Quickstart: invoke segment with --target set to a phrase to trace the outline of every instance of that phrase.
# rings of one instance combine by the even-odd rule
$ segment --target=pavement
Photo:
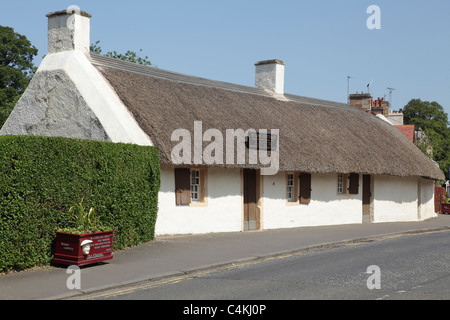
[[[265,258],[314,250],[324,250],[351,244],[382,240],[390,237],[442,231],[448,232],[450,241],[450,215],[439,214],[437,218],[433,218],[422,222],[402,222],[311,227],[244,232],[216,233],[200,235],[167,236],[157,237],[154,241],[122,251],[114,252],[112,260],[89,266],[81,267],[81,289],[68,290],[66,283],[71,274],[67,274],[67,268],[53,266],[27,271],[7,274],[0,277],[0,300],[57,300],[81,297],[88,294],[96,293],[148,281],[189,274],[202,270],[221,267],[237,263],[256,262]]]

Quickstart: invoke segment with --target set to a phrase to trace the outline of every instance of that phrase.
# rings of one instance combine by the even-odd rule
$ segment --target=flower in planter
[[[110,230],[110,228],[103,226],[93,207],[92,206],[88,212],[86,212],[83,206],[84,197],[80,202],[80,203],[70,207],[69,212],[72,216],[72,221],[73,227],[65,228],[60,228],[56,231],[78,234],[90,233]]]
[[[78,265],[76,266],[91,264],[112,259],[112,238],[114,230],[104,227],[101,223],[99,218],[96,214],[95,210],[91,207],[89,211],[85,211],[82,198],[80,203],[73,206],[68,210],[71,216],[72,226],[68,228],[59,228],[56,233],[55,255],[51,262],[56,264],[71,265]]]

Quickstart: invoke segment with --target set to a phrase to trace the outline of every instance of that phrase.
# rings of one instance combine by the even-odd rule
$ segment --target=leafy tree
[[[419,148],[427,155],[437,162],[442,170],[448,175],[450,163],[450,133],[448,115],[444,112],[444,108],[438,103],[433,101],[434,102],[423,101],[419,99],[411,99],[403,109],[404,117],[404,123],[416,125],[414,130],[425,133],[425,138],[419,139],[417,143]]]
[[[414,124],[417,131],[420,127],[423,131],[424,130],[430,129],[442,135],[448,134],[448,115],[444,112],[444,108],[437,102],[433,102],[423,101],[419,99],[411,99],[408,103],[403,109],[404,117],[404,121],[410,124]]]
[[[116,58],[122,60],[139,64],[149,66],[153,65],[152,64],[148,57],[149,56],[141,57],[136,52],[128,50],[125,54],[121,54],[116,52],[117,51],[108,52],[104,55],[106,56]],[[97,40],[95,44],[91,44],[90,48],[90,52],[93,53],[98,54],[102,54],[102,50],[99,44],[101,42]],[[139,53],[141,53],[143,49],[140,49]]]
[[[0,128],[2,127],[20,97],[23,93],[36,70],[33,64],[33,58],[37,55],[38,51],[25,36],[15,32],[13,28],[0,26]]]

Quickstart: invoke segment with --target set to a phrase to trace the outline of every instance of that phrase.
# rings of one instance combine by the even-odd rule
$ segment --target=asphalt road
[[[208,270],[182,277],[153,281],[130,287],[117,289],[83,297],[83,299],[108,300],[240,300],[346,300],[450,300],[450,231],[407,236],[394,236],[381,241],[363,243],[332,249],[265,259],[259,262],[232,266],[225,269]]]

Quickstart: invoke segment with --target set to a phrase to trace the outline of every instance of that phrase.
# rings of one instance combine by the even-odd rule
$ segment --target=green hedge
[[[26,136],[0,136],[0,271],[20,270],[38,265],[49,264],[53,256],[55,230],[59,227],[70,227],[70,220],[68,214],[69,208],[83,199],[83,204],[87,209],[94,207],[103,224],[115,230],[114,249],[120,249],[153,240],[156,221],[160,175],[159,158],[156,148],[132,145],[73,139]]]

